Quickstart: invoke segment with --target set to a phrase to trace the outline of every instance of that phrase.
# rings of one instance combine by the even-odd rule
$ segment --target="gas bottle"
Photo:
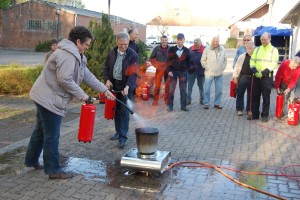
[[[142,90],[142,100],[147,101],[150,99],[150,85],[149,84],[145,82],[143,87]]]
[[[300,104],[295,103],[291,103],[290,105],[289,103],[288,112],[288,116],[287,123],[290,125],[294,125],[294,126],[298,125],[299,117],[299,110]]]
[[[106,98],[104,93],[100,93],[99,96],[99,103],[101,104],[105,104],[105,100]]]
[[[230,85],[230,97],[231,97],[235,98],[236,96],[236,89],[237,85],[235,84],[233,80],[231,80]]]
[[[105,102],[104,117],[105,119],[110,120],[110,119],[113,120],[115,115],[116,104],[116,100],[114,99],[115,100],[111,100],[107,98],[106,97]],[[115,97],[116,95],[116,93],[112,93],[114,94]]]
[[[276,102],[276,117],[278,118],[282,118],[284,115],[284,95],[280,93],[277,95]]]
[[[81,106],[81,110],[79,127],[78,136],[78,141],[80,142],[84,142],[84,143],[88,142],[90,143],[92,141],[94,125],[96,111],[96,107],[93,103],[91,99],[91,97],[89,97],[89,99],[86,103]]]

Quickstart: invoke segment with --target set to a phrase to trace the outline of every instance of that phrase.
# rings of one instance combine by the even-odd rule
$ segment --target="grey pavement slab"
[[[97,105],[94,133],[94,137],[92,143],[81,143],[77,141],[78,118],[63,125],[60,143],[60,151],[64,168],[77,174],[73,179],[65,180],[51,180],[41,171],[37,171],[25,168],[15,175],[0,175],[0,199],[179,199],[274,199],[278,196],[287,199],[300,199],[300,186],[299,181],[280,176],[248,176],[224,169],[224,167],[240,170],[273,174],[280,174],[280,168],[284,166],[299,165],[300,155],[300,126],[290,126],[286,122],[275,119],[275,103],[276,97],[275,90],[272,90],[270,114],[270,119],[266,124],[258,120],[252,121],[246,120],[246,116],[237,116],[235,112],[235,99],[229,96],[229,87],[232,71],[229,64],[224,76],[222,104],[223,109],[219,110],[212,107],[205,111],[199,103],[199,95],[194,85],[192,104],[188,106],[189,112],[180,111],[179,92],[177,87],[175,94],[174,112],[167,112],[162,99],[157,107],[151,106],[152,101],[136,100],[134,110],[137,116],[131,115],[130,128],[125,149],[119,149],[116,141],[110,141],[109,137],[114,133],[114,121],[104,119],[103,114],[104,105]],[[157,127],[159,131],[158,150],[170,151],[172,158],[171,163],[182,161],[192,161],[203,163],[209,163],[219,167],[226,173],[236,179],[272,194],[276,196],[269,196],[241,186],[233,182],[211,168],[177,166],[166,172],[158,179],[142,174],[126,175],[127,169],[120,167],[120,159],[129,150],[136,147],[135,129],[141,125]],[[285,168],[283,172],[289,174],[300,175],[300,170],[299,166]],[[26,145],[28,141],[24,140],[19,146]],[[296,94],[300,97],[299,88]],[[214,92],[212,86],[212,101]]]

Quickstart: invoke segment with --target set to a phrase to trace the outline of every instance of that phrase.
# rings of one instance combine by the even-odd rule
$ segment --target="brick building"
[[[95,19],[99,22],[101,22],[102,13],[92,11],[84,9],[81,9],[69,6],[59,5],[42,1],[33,0],[18,4],[17,4],[6,9],[0,11],[0,48],[9,49],[23,49],[25,50],[32,49],[40,42],[54,38],[67,38],[71,28],[77,25],[88,26],[91,19]],[[139,32],[139,39],[145,42],[146,34],[146,26],[123,18],[111,15],[110,18],[112,27],[115,32],[126,31],[130,28],[138,28]]]

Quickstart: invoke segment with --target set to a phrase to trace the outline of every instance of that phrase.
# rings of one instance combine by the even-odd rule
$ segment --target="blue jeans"
[[[203,89],[205,78],[204,76],[201,76],[195,72],[191,72],[193,73],[187,73],[188,90],[187,99],[187,101],[191,102],[191,97],[193,88],[195,81],[196,77],[197,79],[197,84],[199,89],[200,99],[200,100],[202,99],[203,101],[204,95],[204,91]]]
[[[249,75],[243,75],[239,78],[237,90],[236,103],[236,110],[239,111],[243,111],[244,109],[244,95],[247,89],[247,99],[246,110],[247,112],[250,111],[250,93],[251,83],[252,77]]]
[[[29,167],[36,165],[38,163],[40,155],[43,149],[43,156],[44,170],[46,174],[57,173],[61,172],[61,168],[59,164],[59,145],[60,131],[62,116],[60,116],[51,112],[40,105],[36,103],[35,104],[37,108],[36,120],[36,124],[29,142],[25,159],[25,165]]]
[[[223,84],[223,76],[215,76],[217,77],[209,76],[205,76],[204,93],[204,105],[210,105],[210,93],[211,87],[213,80],[215,83],[215,96],[214,105],[221,105],[222,92]]]
[[[115,118],[115,129],[117,134],[119,134],[119,143],[128,141],[126,136],[128,132],[129,128],[129,121],[130,117],[129,116],[129,112],[126,107],[117,101],[116,103]],[[121,101],[126,105],[126,99],[121,93],[117,93],[117,98]],[[129,98],[132,96],[131,92],[128,96]]]
[[[168,106],[173,109],[173,104],[175,91],[177,83],[177,79],[179,79],[179,83],[180,97],[181,108],[186,108],[186,95],[187,97],[186,90],[187,76],[187,72],[183,71],[172,71],[173,75],[173,77],[169,77],[170,79],[169,99]]]

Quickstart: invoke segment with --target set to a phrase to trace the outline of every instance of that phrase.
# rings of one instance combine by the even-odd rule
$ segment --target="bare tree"
[[[163,19],[159,16],[155,18],[154,17],[153,22],[157,24],[157,29],[160,33],[161,35],[165,35],[168,29],[168,27],[166,23],[164,23]]]

